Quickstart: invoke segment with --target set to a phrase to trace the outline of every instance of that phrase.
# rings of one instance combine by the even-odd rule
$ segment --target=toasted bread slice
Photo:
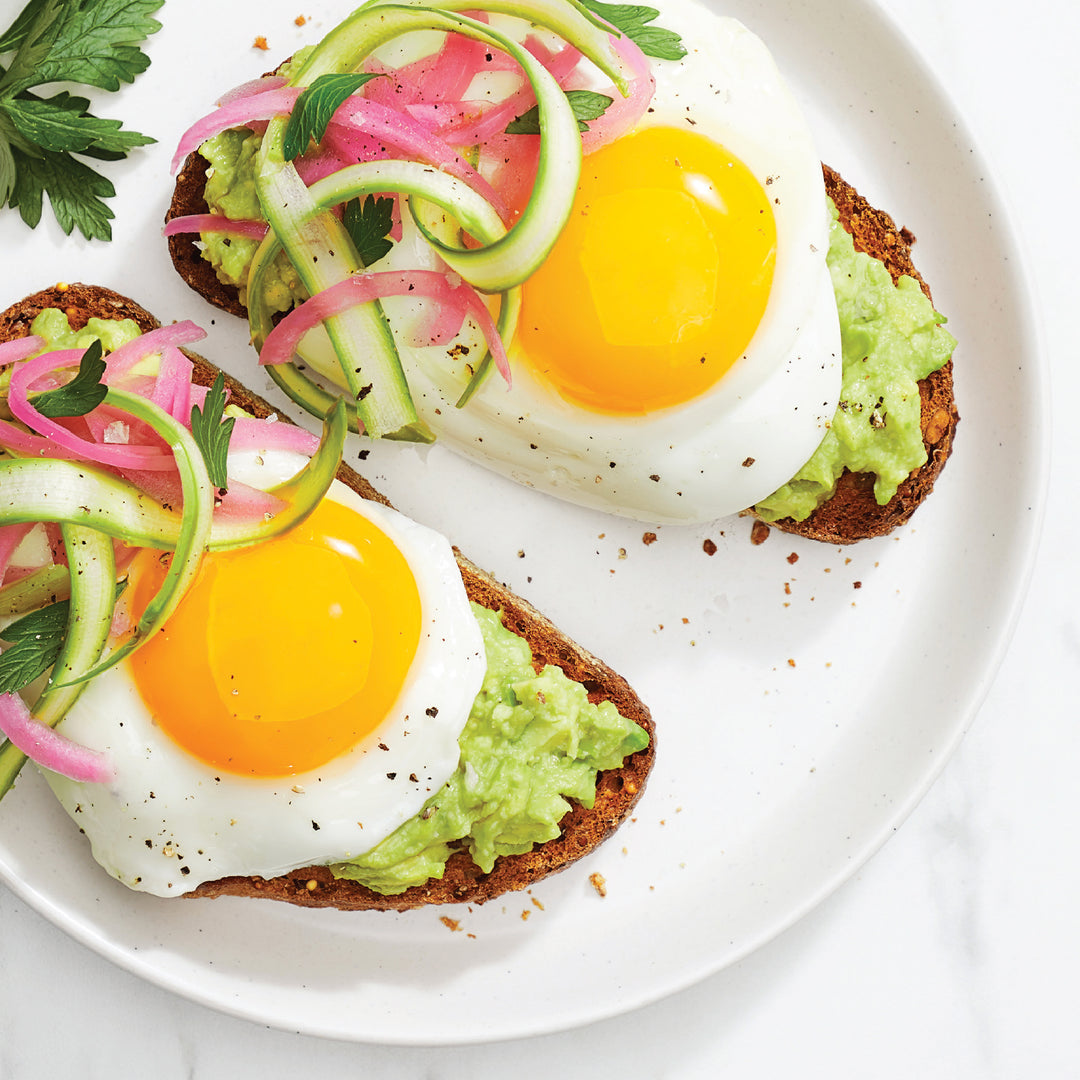
[[[206,897],[230,895],[272,898],[311,907],[404,910],[430,904],[465,902],[481,903],[505,892],[524,889],[591,852],[620,824],[640,797],[655,757],[655,732],[648,709],[622,677],[561,632],[538,611],[455,550],[467,594],[476,603],[501,613],[503,624],[530,644],[536,670],[553,663],[587,689],[590,702],[611,701],[623,716],[640,724],[650,735],[649,746],[627,758],[620,769],[603,772],[598,777],[596,799],[591,809],[578,804],[561,820],[562,835],[525,853],[498,857],[492,872],[484,875],[464,850],[451,855],[443,878],[394,896],[382,895],[354,882],[335,879],[326,866],[304,868],[276,878],[230,877],[202,884],[188,895]],[[34,294],[0,314],[0,341],[27,335],[34,317],[46,307],[66,310],[73,327],[82,327],[90,317],[133,319],[145,332],[160,324],[140,305],[107,289],[79,284],[61,284]],[[224,376],[233,402],[258,418],[278,413],[270,404],[228,375]],[[356,472],[343,464],[338,477],[364,498],[390,503]],[[196,382],[210,386],[218,372],[212,364],[189,353],[196,365]]]
[[[887,533],[906,522],[929,493],[950,454],[959,417],[953,390],[953,364],[952,360],[920,382],[921,428],[928,461],[910,474],[887,504],[879,505],[874,495],[874,474],[845,471],[838,480],[834,495],[801,522],[788,518],[769,523],[774,527],[824,542],[845,544]],[[826,190],[837,206],[840,223],[852,237],[855,248],[882,261],[895,283],[904,274],[916,279],[932,303],[931,290],[911,261],[911,248],[916,239],[907,229],[898,229],[890,215],[873,207],[832,169],[824,166]]]
[[[773,527],[824,542],[843,544],[882,535],[904,523],[927,496],[951,451],[958,418],[953,389],[952,361],[920,382],[921,426],[928,461],[910,475],[887,504],[879,505],[874,497],[874,474],[844,472],[832,497],[801,523],[789,518],[769,523]],[[832,168],[823,165],[826,190],[838,208],[840,222],[853,238],[855,248],[881,260],[895,281],[907,274],[919,282],[928,299],[932,299],[929,287],[911,262],[911,248],[916,238],[906,229],[899,229],[888,214],[873,207]],[[220,282],[211,264],[203,258],[191,235],[174,235],[168,239],[170,254],[177,271],[188,285],[222,310],[247,318],[236,287]],[[191,153],[179,171],[166,221],[182,215],[208,212],[203,195],[208,164],[197,152]],[[758,538],[769,529],[761,522],[756,523]]]

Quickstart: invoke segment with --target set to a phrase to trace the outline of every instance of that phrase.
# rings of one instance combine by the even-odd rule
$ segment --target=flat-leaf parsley
[[[152,138],[123,128],[121,121],[99,118],[90,113],[90,100],[63,91],[45,99],[31,90],[55,82],[75,83],[113,92],[148,68],[150,61],[138,46],[162,25],[151,16],[165,0],[31,0],[0,38],[0,61],[13,53],[6,67],[0,64],[0,205],[18,209],[25,223],[34,229],[41,219],[44,194],[48,194],[53,213],[66,235],[76,228],[88,239],[110,240],[113,213],[104,200],[116,194],[111,182],[74,154],[97,160],[122,159],[132,148],[155,142]]]

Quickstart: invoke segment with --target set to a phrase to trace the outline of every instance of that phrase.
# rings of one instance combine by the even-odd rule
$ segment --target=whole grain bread
[[[561,821],[561,836],[525,853],[498,857],[491,873],[483,874],[463,849],[452,854],[443,877],[395,896],[384,896],[354,882],[335,879],[326,867],[307,867],[276,878],[230,877],[200,885],[188,896],[211,897],[226,895],[262,897],[313,907],[404,910],[425,905],[464,902],[480,904],[505,892],[524,889],[591,852],[618,827],[640,797],[655,757],[655,732],[650,713],[624,678],[560,631],[545,616],[454,549],[469,599],[501,614],[503,624],[530,644],[536,670],[553,663],[586,688],[591,702],[611,701],[622,715],[646,728],[650,737],[649,746],[627,758],[622,767],[599,774],[595,802],[590,809],[576,803]],[[74,328],[82,327],[91,316],[133,319],[145,332],[159,325],[154,316],[133,301],[105,288],[74,283],[44,289],[0,313],[0,341],[28,335],[33,318],[44,308],[65,310]],[[231,401],[258,418],[280,413],[267,402],[227,374],[225,378]],[[361,496],[389,505],[388,501],[356,472],[343,463],[338,477]],[[218,370],[202,358],[188,352],[195,364],[195,381],[210,386]]]
[[[843,544],[885,534],[907,521],[929,492],[951,452],[958,420],[951,361],[919,383],[921,402],[921,427],[928,460],[902,483],[893,499],[883,506],[878,504],[873,494],[874,474],[844,472],[832,497],[801,523],[789,518],[770,523],[773,527],[824,542]],[[823,165],[826,190],[838,208],[840,222],[852,237],[856,248],[882,261],[895,281],[906,274],[918,281],[927,297],[932,300],[930,290],[912,262],[911,249],[916,239],[908,229],[899,228],[888,214],[873,207],[832,168]],[[170,255],[178,274],[194,289],[219,308],[242,318],[248,316],[235,287],[220,282],[211,264],[203,258],[191,234],[177,234],[168,239]],[[166,221],[182,215],[208,212],[203,195],[208,162],[195,151],[188,156],[178,175]],[[756,522],[757,539],[768,532],[765,524]]]

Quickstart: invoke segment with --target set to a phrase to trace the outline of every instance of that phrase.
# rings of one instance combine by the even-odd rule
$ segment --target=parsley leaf
[[[0,638],[12,644],[0,654],[0,693],[14,693],[31,683],[52,667],[60,653],[70,615],[70,602],[64,599],[31,612],[12,622],[0,634]],[[116,584],[115,596],[118,600],[126,586],[126,580]]]
[[[596,0],[582,0],[585,7],[608,22],[640,47],[644,54],[660,59],[677,60],[686,55],[687,50],[682,44],[680,34],[657,27],[649,27],[645,25],[658,17],[659,11],[653,7],[631,4],[611,4]]]
[[[205,400],[203,408],[193,406],[191,412],[191,425],[192,433],[206,463],[212,484],[222,492],[227,491],[227,456],[230,437],[235,422],[235,418],[222,419],[226,400],[223,375],[219,372]]]
[[[42,99],[30,96],[5,102],[4,109],[17,131],[25,138],[45,150],[81,152],[93,148],[123,154],[132,148],[150,143],[153,139],[132,131],[123,131],[121,121],[96,118],[88,112],[90,101],[63,92],[50,99]]]
[[[393,214],[394,200],[389,197],[378,197],[369,194],[362,202],[358,197],[346,203],[343,213],[343,223],[354,243],[364,266],[369,266],[389,252],[394,245],[387,235],[393,227]]]
[[[94,340],[81,357],[79,371],[74,378],[63,386],[41,393],[35,397],[32,403],[39,413],[49,418],[83,416],[99,405],[105,397],[109,389],[100,381],[106,369],[106,364],[102,356],[102,345],[100,340]]]
[[[18,208],[24,222],[33,229],[41,219],[43,193],[48,193],[53,212],[63,232],[68,236],[76,225],[87,239],[111,239],[111,219],[116,215],[102,200],[115,195],[115,188],[109,180],[67,153],[40,152],[40,158],[27,155],[13,147],[12,152],[16,167],[16,181],[8,201],[11,207]]]
[[[588,126],[585,121],[598,119],[611,104],[613,99],[606,95],[586,90],[568,90],[566,94],[578,123],[579,132],[589,131]],[[538,106],[534,106],[508,124],[504,131],[508,134],[540,134]]]
[[[72,154],[105,161],[122,159],[132,149],[155,141],[146,135],[124,129],[121,121],[93,116],[89,100],[64,90],[47,99],[30,92],[32,88],[58,82],[76,83],[114,92],[148,68],[150,61],[138,45],[161,27],[151,16],[165,0],[31,0],[0,38],[0,55],[15,51],[6,71],[0,66],[0,204],[18,208],[24,221],[32,228],[40,222],[44,195],[48,194],[55,217],[66,235],[76,228],[88,239],[110,240],[112,213],[103,201],[115,194],[112,183]]]
[[[310,140],[320,142],[333,115],[343,102],[369,81],[378,76],[374,73],[328,73],[319,76],[299,95],[287,124],[283,145],[283,155],[286,160],[292,161],[306,149]]]

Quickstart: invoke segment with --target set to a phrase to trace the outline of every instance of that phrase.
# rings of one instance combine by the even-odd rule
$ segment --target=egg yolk
[[[167,624],[131,656],[129,663],[137,687],[160,728],[185,750],[217,769],[254,776],[281,776],[317,768],[349,749],[378,727],[394,703],[414,657],[420,635],[421,607],[417,585],[405,558],[387,535],[364,517],[338,503],[326,499],[304,523],[279,538],[248,548],[206,555],[194,583]],[[134,611],[142,611],[163,578],[169,557],[147,550],[137,556],[132,569]]]
[[[691,131],[653,126],[619,140],[586,157],[570,220],[545,262],[524,285],[519,338],[527,362],[571,403],[612,414],[638,414],[691,401],[714,385],[746,349],[765,311],[773,275],[776,245],[775,219],[764,189],[743,163],[710,139]]]

